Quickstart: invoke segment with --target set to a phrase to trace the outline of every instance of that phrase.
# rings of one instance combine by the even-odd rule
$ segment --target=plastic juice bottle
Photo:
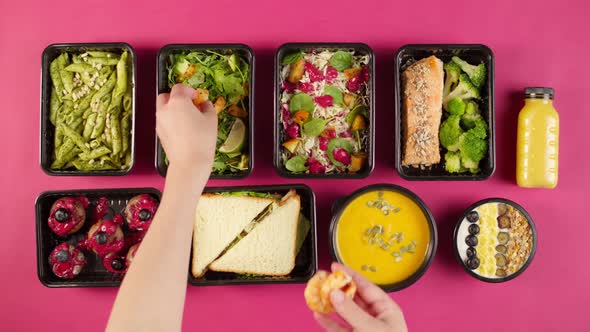
[[[519,113],[517,141],[517,163],[516,172],[517,184],[522,187],[531,188],[556,188],[558,177],[559,122],[559,116],[553,106],[554,89],[550,88],[534,87],[525,89],[525,105]]]

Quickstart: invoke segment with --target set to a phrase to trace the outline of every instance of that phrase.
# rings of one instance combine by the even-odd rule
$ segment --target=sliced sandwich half
[[[273,276],[283,276],[289,274],[294,269],[297,252],[297,231],[300,213],[300,196],[293,190],[282,198],[278,206],[273,209],[267,216],[260,220],[257,224],[245,237],[241,239],[210,265],[209,269],[214,271]]]
[[[258,215],[262,213],[272,204],[277,201],[270,197],[257,197],[247,196],[225,195],[205,193],[200,198],[197,208],[193,239],[192,273],[195,278],[199,278],[206,272],[207,268],[231,243]]]

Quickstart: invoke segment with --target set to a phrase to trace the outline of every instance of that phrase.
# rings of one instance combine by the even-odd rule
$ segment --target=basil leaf
[[[368,116],[368,109],[363,105],[357,105],[352,111],[347,114],[345,119],[349,126],[352,126],[353,121],[357,114],[361,114],[363,115],[367,114]]]
[[[285,167],[290,171],[299,173],[308,170],[308,166],[305,165],[307,161],[307,158],[303,156],[295,156],[290,159],[285,163]]]
[[[327,150],[328,156],[331,161],[334,165],[342,167],[347,166],[342,163],[334,159],[334,157],[333,153],[334,149],[339,148],[345,149],[346,151],[350,153],[352,151],[353,147],[351,143],[347,140],[342,138],[334,138],[329,141]]]
[[[334,54],[329,61],[330,65],[335,68],[339,71],[343,71],[346,69],[350,68],[352,65],[352,61],[353,59],[351,53],[343,51],[339,51],[335,53]]]
[[[314,118],[309,121],[303,124],[303,132],[308,136],[310,136],[315,137],[320,135],[324,130],[326,126],[327,121],[323,119],[319,118]]]
[[[333,103],[335,104],[339,104],[343,103],[343,95],[341,91],[335,86],[326,86],[324,90],[324,95],[329,95],[333,97]]]
[[[292,53],[284,57],[282,61],[282,65],[287,65],[295,62],[301,58],[304,54],[303,52],[299,51],[300,52]]]
[[[314,111],[315,105],[315,104],[312,97],[304,93],[299,93],[292,97],[290,101],[289,108],[291,112],[295,112],[299,110],[304,110],[310,112]]]

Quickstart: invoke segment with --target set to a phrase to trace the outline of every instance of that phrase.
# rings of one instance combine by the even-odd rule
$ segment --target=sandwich
[[[203,276],[206,271],[229,272],[247,276],[253,275],[278,277],[290,274],[294,268],[297,255],[311,227],[310,222],[300,213],[301,207],[300,196],[292,189],[282,198],[269,194],[254,193],[236,193],[241,200],[241,205],[229,206],[223,199],[229,197],[222,194],[208,194],[206,200],[199,202],[194,238],[192,273],[196,278]],[[227,234],[228,224],[232,225],[232,237]],[[216,199],[223,202],[215,203]],[[258,197],[249,196],[254,194]]]
[[[405,141],[402,165],[417,167],[431,166],[440,162],[439,137],[439,130],[442,114],[444,75],[443,62],[435,56],[431,56],[413,63],[403,73],[403,110],[405,118],[404,126],[405,132]]]
[[[197,278],[203,275],[210,263],[216,259],[244,229],[249,224],[260,214],[266,209],[270,207],[275,201],[272,197],[259,197],[232,195],[224,195],[205,193],[200,198],[196,212],[196,219],[193,236],[193,251],[192,274]]]

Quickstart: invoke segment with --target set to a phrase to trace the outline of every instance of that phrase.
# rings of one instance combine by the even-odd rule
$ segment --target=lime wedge
[[[236,118],[230,130],[228,137],[219,149],[220,152],[227,154],[235,153],[240,151],[245,141],[246,135],[246,128],[244,123],[240,118]]]

